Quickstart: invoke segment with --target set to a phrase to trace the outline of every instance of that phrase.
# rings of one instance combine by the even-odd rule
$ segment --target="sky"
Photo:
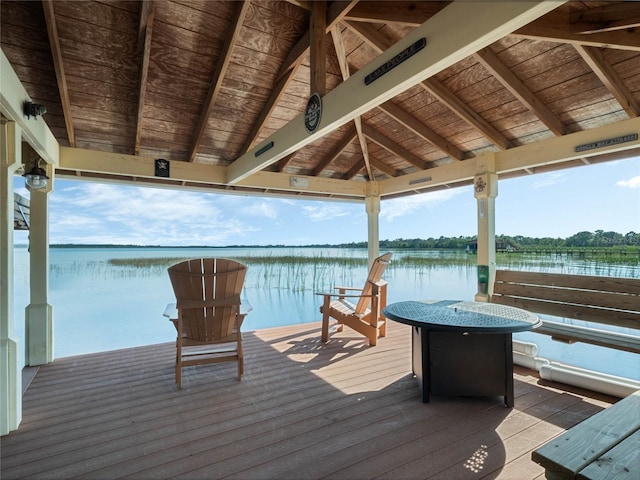
[[[282,245],[334,244],[367,241],[367,219],[364,203],[351,203],[206,193],[72,180],[55,179],[54,190],[50,195],[49,244],[121,244],[179,246]],[[565,238],[582,231],[640,232],[640,157],[499,181],[496,202],[496,235]],[[379,225],[380,240],[439,237],[474,236],[477,230],[476,205],[472,186],[382,201]],[[14,191],[28,197],[22,177],[15,177]],[[15,244],[27,244],[27,232],[15,231]]]

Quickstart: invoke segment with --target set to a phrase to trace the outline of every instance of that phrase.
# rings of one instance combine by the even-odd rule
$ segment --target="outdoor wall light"
[[[29,171],[24,173],[22,177],[25,177],[25,184],[28,189],[32,189],[37,190],[45,188],[47,184],[48,177],[45,170],[39,166],[40,160],[39,158],[35,163],[34,167]]]
[[[27,117],[28,120],[31,117],[35,117],[43,115],[47,112],[46,106],[40,104],[36,104],[31,102],[25,102],[23,108],[23,112]]]

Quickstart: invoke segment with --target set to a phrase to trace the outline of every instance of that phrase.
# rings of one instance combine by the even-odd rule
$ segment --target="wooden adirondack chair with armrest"
[[[337,293],[318,293],[324,296],[324,300],[319,312],[323,313],[322,326],[322,341],[327,342],[329,338],[331,317],[337,321],[337,331],[342,331],[343,325],[347,326],[367,337],[371,346],[376,346],[378,337],[386,337],[386,320],[382,313],[382,309],[386,306],[387,294],[387,284],[382,278],[383,273],[391,258],[392,253],[387,253],[374,260],[367,279],[363,288],[341,287],[334,287]]]
[[[185,261],[169,267],[168,272],[176,298],[177,318],[171,318],[177,330],[176,353],[176,383],[182,389],[182,367],[230,361],[238,361],[238,379],[241,379],[244,369],[242,345],[241,326],[245,316],[240,310],[241,301],[240,297],[246,273],[247,267],[233,260],[213,258],[204,258]]]

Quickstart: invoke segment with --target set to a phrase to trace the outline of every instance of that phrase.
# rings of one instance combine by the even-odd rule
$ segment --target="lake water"
[[[174,259],[173,263],[188,258],[211,257],[269,257],[267,262],[247,261],[248,271],[243,295],[253,308],[243,324],[243,332],[276,326],[321,321],[319,307],[323,299],[313,292],[328,291],[335,285],[362,286],[367,275],[367,266],[353,267],[339,261],[351,258],[367,258],[367,250],[296,248],[278,248],[51,248],[50,253],[50,303],[53,307],[55,357],[62,357],[157,343],[175,341],[175,329],[162,314],[167,303],[175,301],[165,265],[134,266],[127,263],[121,266],[110,263],[115,259]],[[424,251],[394,251],[394,260],[383,277],[389,282],[388,302],[412,299],[449,299],[472,300],[476,292],[476,269],[472,264],[475,258],[463,252]],[[547,336],[531,333],[517,333],[514,339],[537,343],[541,357],[640,381],[640,355],[583,344],[566,345],[552,340]],[[606,265],[565,257],[545,260],[523,258],[518,254],[518,265],[510,267],[515,269],[640,278],[640,266]],[[29,255],[25,247],[15,247],[14,307],[16,336],[22,339],[24,335],[24,307],[29,303]],[[451,259],[463,264],[416,267],[397,266],[398,260],[407,255]],[[316,267],[277,261],[280,256],[309,256],[332,259],[332,265]]]

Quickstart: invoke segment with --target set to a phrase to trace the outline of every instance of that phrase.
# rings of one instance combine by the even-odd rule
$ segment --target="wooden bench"
[[[637,480],[640,476],[640,390],[607,408],[588,418],[531,453],[532,460],[545,468],[545,475],[548,480],[570,479],[585,480]]]
[[[491,302],[512,306],[541,314],[640,330],[640,279],[559,274],[502,270],[497,270]],[[542,319],[543,323],[534,332],[550,335],[554,339],[568,343],[583,342],[636,353],[640,353],[640,335],[614,332],[587,326],[580,326],[562,322]]]

